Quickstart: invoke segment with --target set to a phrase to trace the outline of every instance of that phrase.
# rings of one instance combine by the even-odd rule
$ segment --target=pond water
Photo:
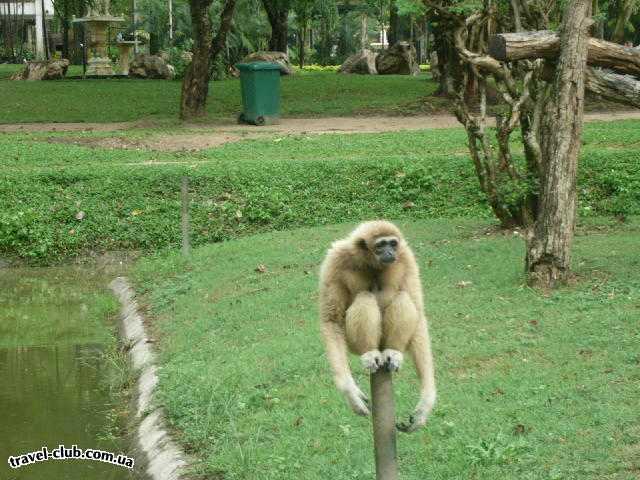
[[[61,444],[70,449],[74,444],[80,449],[96,449],[132,457],[132,449],[120,438],[117,417],[126,413],[125,401],[112,393],[108,379],[114,372],[113,363],[105,353],[113,349],[115,340],[114,319],[117,303],[107,288],[108,282],[126,267],[117,262],[109,265],[73,266],[42,268],[0,268],[0,416],[0,478],[12,480],[32,479],[43,480],[113,480],[141,478],[134,470],[93,460],[73,459],[44,461],[14,469],[10,467],[7,459],[47,447],[49,453]]]

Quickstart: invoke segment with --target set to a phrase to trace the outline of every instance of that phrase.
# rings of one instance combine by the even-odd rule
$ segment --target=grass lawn
[[[231,239],[259,232],[345,222],[370,217],[418,219],[446,217],[492,217],[481,193],[465,146],[465,133],[459,129],[377,134],[294,136],[263,140],[249,140],[198,152],[164,152],[102,149],[47,141],[62,138],[48,134],[0,134],[1,164],[4,176],[0,177],[0,199],[6,207],[0,214],[0,255],[24,258],[39,264],[92,251],[131,249],[152,250],[180,245],[180,177],[190,176],[192,240],[195,245]],[[640,121],[586,124],[579,174],[579,211],[582,216],[640,214]]]
[[[574,268],[579,278],[577,285],[543,296],[523,286],[522,270],[524,247],[521,237],[484,234],[484,223],[472,220],[435,220],[399,223],[415,250],[422,269],[436,360],[439,401],[427,428],[411,436],[399,435],[398,449],[403,480],[446,479],[635,479],[640,468],[640,411],[637,404],[640,385],[640,243],[640,220],[637,216],[622,227],[598,220],[588,222],[576,238]],[[190,262],[174,254],[142,260],[134,279],[146,302],[159,337],[161,400],[183,443],[199,460],[198,470],[209,478],[242,479],[355,479],[374,478],[370,420],[354,416],[334,388],[319,337],[316,306],[318,266],[330,241],[349,232],[351,224],[264,234],[196,249]],[[412,368],[405,368],[395,380],[399,415],[407,415],[416,400],[417,386]],[[366,380],[353,361],[361,385],[368,389]],[[467,288],[456,288],[459,281],[473,282]],[[266,274],[255,271],[258,264],[266,265]]]
[[[179,81],[114,79],[110,80],[70,80],[39,82],[1,81],[12,73],[12,66],[0,66],[0,87],[3,92],[3,107],[0,111],[0,123],[41,122],[113,122],[117,121],[177,119],[181,85]],[[446,109],[448,102],[442,98],[430,96],[436,89],[436,84],[426,75],[412,76],[378,76],[340,75],[330,72],[306,72],[289,77],[282,77],[282,114],[287,117],[346,116],[379,114],[394,115],[429,113]],[[208,107],[209,118],[234,117],[241,112],[240,82],[236,79],[210,83]]]
[[[39,264],[92,251],[131,249],[152,250],[180,245],[180,177],[186,174],[191,178],[192,241],[196,245],[236,238],[260,232],[339,223],[370,217],[417,219],[448,217],[492,217],[477,182],[465,144],[465,133],[459,129],[346,135],[293,136],[244,141],[198,152],[163,152],[103,149],[48,141],[65,137],[60,134],[0,134],[0,168],[0,201],[5,207],[0,213],[0,256],[21,257]],[[579,173],[579,212],[581,216],[640,214],[640,121],[586,124]]]

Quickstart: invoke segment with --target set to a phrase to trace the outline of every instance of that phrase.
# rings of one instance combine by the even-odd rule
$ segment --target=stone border
[[[158,382],[157,369],[154,353],[150,347],[151,343],[145,329],[141,315],[139,314],[134,292],[130,287],[125,277],[117,277],[109,285],[121,303],[121,316],[122,324],[121,335],[126,345],[130,346],[129,355],[134,373],[140,374],[137,382],[135,424],[137,425],[135,435],[138,447],[144,454],[146,462],[146,471],[151,480],[184,480],[184,471],[188,464],[187,457],[171,438],[166,426],[163,409],[153,404],[154,390]]]

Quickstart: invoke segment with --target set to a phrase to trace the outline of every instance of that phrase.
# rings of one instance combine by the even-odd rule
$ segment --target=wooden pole
[[[181,183],[181,218],[182,240],[182,252],[185,257],[190,255],[190,229],[189,206],[189,181],[187,176],[183,176]]]
[[[376,470],[376,480],[398,480],[398,472],[396,446],[396,429],[395,404],[391,374],[383,368],[372,374],[370,379],[371,387],[372,409],[374,443]]]

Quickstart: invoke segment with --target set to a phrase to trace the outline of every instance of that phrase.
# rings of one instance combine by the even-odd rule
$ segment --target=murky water
[[[105,286],[121,268],[118,264],[105,268],[69,266],[65,267],[0,269],[0,462],[0,478],[14,480],[22,479],[53,480],[114,480],[140,478],[123,467],[90,460],[49,460],[15,469],[9,468],[8,457],[47,448],[51,451],[61,444],[68,448],[76,445],[82,449],[97,449],[132,456],[127,445],[117,438],[113,417],[126,410],[111,393],[106,378],[111,368],[102,352],[115,342],[108,316],[116,304]]]

